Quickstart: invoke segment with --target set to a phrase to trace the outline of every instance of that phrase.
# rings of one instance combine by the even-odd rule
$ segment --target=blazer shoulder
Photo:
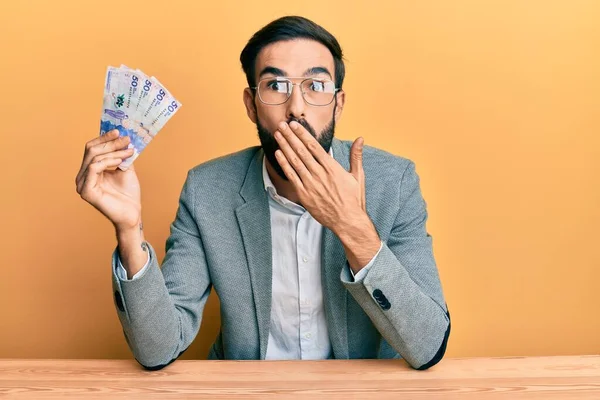
[[[256,154],[260,150],[260,146],[252,146],[233,153],[227,154],[204,162],[195,166],[188,171],[188,178],[195,182],[203,182],[220,186],[235,183],[239,186],[243,181],[251,162]]]
[[[258,150],[260,150],[260,146],[252,146],[233,153],[223,155],[204,162],[195,166],[189,170],[194,172],[194,174],[199,173],[199,174],[221,169],[234,170],[241,166],[248,166],[251,161]]]
[[[194,188],[194,192],[199,200],[204,199],[211,198],[212,196],[229,197],[238,192],[242,186],[245,176],[256,153],[260,150],[260,146],[253,146],[233,153],[224,155],[204,162],[195,166],[188,171],[185,186]]]

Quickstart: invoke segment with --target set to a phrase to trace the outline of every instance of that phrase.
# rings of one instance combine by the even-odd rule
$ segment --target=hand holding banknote
[[[117,230],[135,229],[141,220],[141,194],[139,181],[133,167],[125,171],[118,169],[123,160],[131,156],[135,150],[128,148],[129,140],[128,136],[119,136],[118,131],[114,130],[86,143],[82,164],[76,178],[77,192],[82,198],[96,208],[111,221]]]
[[[131,231],[137,228],[141,220],[141,204],[140,185],[132,164],[165,124],[182,106],[156,78],[147,76],[139,70],[133,70],[125,66],[119,68],[108,67],[106,75],[100,129],[100,135],[86,143],[82,164],[76,178],[77,193],[109,219],[118,231]]]

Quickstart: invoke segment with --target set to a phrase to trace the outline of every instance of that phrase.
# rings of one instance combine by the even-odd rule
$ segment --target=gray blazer
[[[125,337],[137,361],[147,369],[160,369],[177,359],[193,341],[199,330],[204,306],[213,286],[220,299],[221,329],[209,353],[209,359],[265,359],[270,324],[272,256],[269,203],[262,179],[262,148],[253,147],[200,164],[189,171],[180,196],[179,206],[166,243],[166,255],[160,268],[153,246],[149,246],[150,264],[136,280],[121,280],[116,276],[117,248],[113,254],[113,283],[115,304]],[[352,280],[341,241],[328,229],[324,227],[322,247],[322,280],[325,310],[334,359],[373,358],[404,358],[413,368],[426,369],[443,358],[450,330],[450,320],[432,250],[432,238],[426,231],[427,212],[414,162],[365,145],[363,155],[366,184],[367,211],[384,244],[366,276],[360,282]],[[334,158],[348,171],[350,142],[333,139]]]

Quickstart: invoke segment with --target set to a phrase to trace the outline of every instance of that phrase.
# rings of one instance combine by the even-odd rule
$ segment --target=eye
[[[324,82],[315,80],[314,80],[310,82],[309,87],[310,90],[316,92],[324,92],[325,88]]]
[[[268,81],[266,85],[266,86],[269,90],[281,93],[287,93],[287,83],[282,81],[272,80],[274,81]]]

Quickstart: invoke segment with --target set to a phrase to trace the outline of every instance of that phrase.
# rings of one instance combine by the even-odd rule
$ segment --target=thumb
[[[361,136],[353,142],[350,152],[350,173],[358,180],[361,173],[363,169],[363,148],[364,140]]]

